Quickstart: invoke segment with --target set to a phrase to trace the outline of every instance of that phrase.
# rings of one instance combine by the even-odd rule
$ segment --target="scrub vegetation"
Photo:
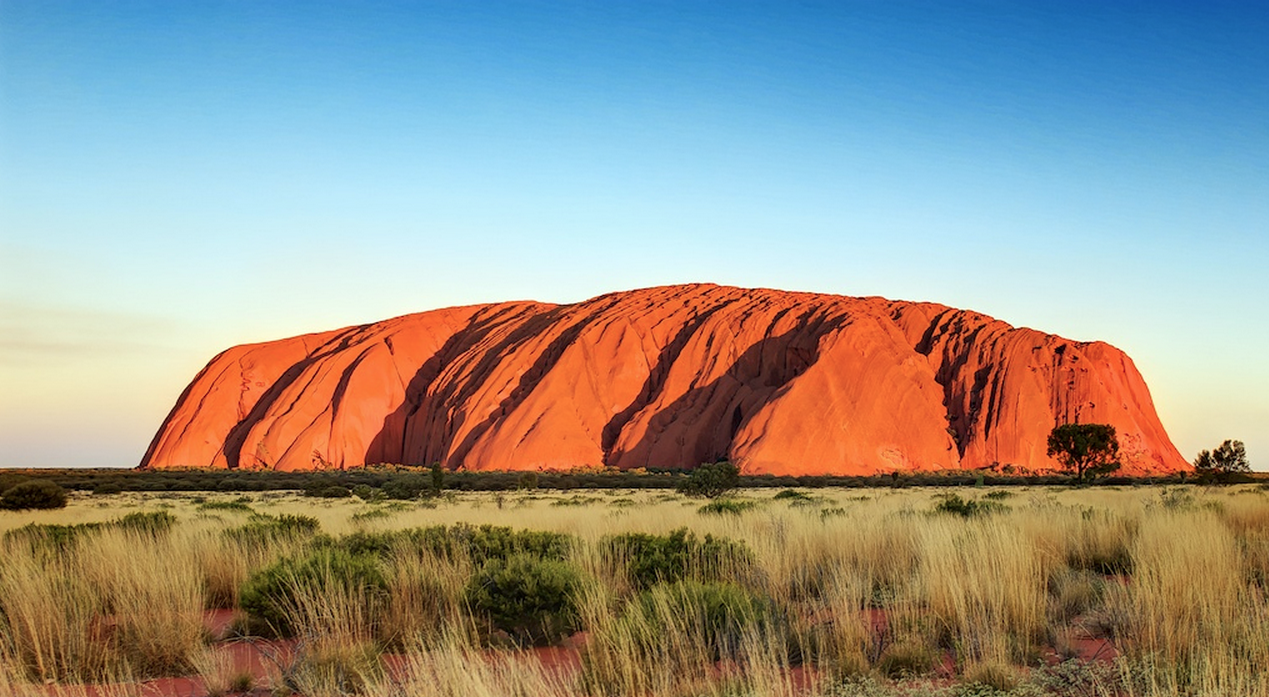
[[[584,496],[532,489],[496,493],[452,492],[399,501],[366,489],[350,497],[304,497],[300,492],[71,494],[63,510],[0,511],[0,695],[87,694],[137,694],[143,681],[178,675],[195,678],[181,694],[332,695],[582,695],[883,697],[887,695],[1269,696],[1269,492],[1254,484],[1222,487],[1010,487],[778,490],[745,489],[708,505],[671,491],[591,490]],[[245,646],[264,670],[240,660]]]

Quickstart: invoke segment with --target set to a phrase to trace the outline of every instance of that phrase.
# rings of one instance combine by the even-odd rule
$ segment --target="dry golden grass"
[[[301,640],[300,650],[270,681],[316,697],[356,692],[374,695],[818,695],[887,694],[897,688],[881,675],[951,667],[950,681],[1015,686],[1014,694],[1048,694],[1042,664],[1052,650],[1072,652],[1071,632],[1106,630],[1122,655],[1113,667],[1077,677],[1088,684],[1069,694],[1269,696],[1269,497],[1256,487],[1161,489],[1100,487],[1091,489],[1013,488],[1003,500],[1007,511],[967,518],[931,512],[942,490],[820,490],[809,500],[772,500],[773,491],[742,492],[760,505],[739,515],[701,515],[700,502],[657,491],[586,492],[593,501],[565,506],[574,493],[453,494],[431,503],[377,504],[272,493],[252,495],[252,508],[260,513],[315,516],[328,536],[464,523],[567,532],[580,540],[569,559],[586,580],[577,605],[588,637],[580,673],[547,669],[529,654],[483,647],[461,598],[474,564],[400,545],[383,559],[387,596],[370,598],[360,589],[298,593],[288,612]],[[211,691],[228,690],[228,668],[207,647],[200,620],[203,609],[235,607],[242,584],[253,572],[306,548],[303,539],[239,540],[222,533],[247,521],[247,512],[200,508],[191,495],[124,494],[106,497],[75,496],[67,510],[32,514],[0,512],[0,532],[33,522],[63,524],[111,521],[136,510],[169,510],[180,522],[171,532],[153,534],[106,527],[57,550],[16,536],[0,544],[0,694],[22,694],[47,681],[72,691],[76,682],[115,682],[121,677],[202,673]],[[721,651],[709,629],[662,594],[633,610],[639,592],[597,552],[603,537],[626,532],[667,533],[680,527],[744,542],[753,553],[752,565],[724,576],[775,607],[770,624],[742,629]],[[378,659],[383,650],[404,652],[405,670],[385,670]],[[946,683],[909,687],[907,694],[954,694]],[[814,667],[813,678],[794,678],[798,662]],[[964,489],[960,495],[977,499],[991,490]]]

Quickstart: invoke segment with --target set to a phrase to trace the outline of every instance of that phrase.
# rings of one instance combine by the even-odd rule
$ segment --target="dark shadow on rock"
[[[826,317],[809,312],[801,318],[796,329],[757,341],[742,353],[724,373],[707,384],[691,389],[652,416],[644,436],[625,451],[605,451],[606,461],[628,469],[638,467],[686,468],[731,457],[735,436],[762,407],[818,360],[821,340],[823,336],[848,324],[852,320],[847,316]],[[691,429],[693,439],[675,443],[676,456],[671,462],[656,454],[669,425],[685,421],[695,424],[703,422],[704,427]],[[655,400],[655,395],[649,395],[647,404]]]
[[[428,422],[431,416],[425,408],[428,398],[428,390],[443,371],[463,354],[484,340],[498,328],[533,310],[534,306],[498,306],[477,312],[465,326],[452,334],[441,347],[418,368],[406,386],[403,402],[396,409],[385,417],[382,425],[367,447],[366,462],[419,465],[430,464],[428,457],[434,449],[442,453],[449,443],[439,443],[423,452],[411,453],[408,444],[411,427],[421,418]],[[423,417],[418,416],[423,409]]]
[[[622,429],[634,415],[651,403],[660,392],[672,366],[690,339],[705,323],[710,317],[723,308],[737,301],[733,299],[707,309],[686,323],[660,352],[649,374],[635,399],[611,418],[602,431],[601,444],[605,459],[605,465],[609,464],[608,457]]]
[[[485,419],[471,429],[461,443],[451,449],[449,466],[455,466],[463,460],[482,436],[502,418],[513,412],[528,396],[543,377],[553,368],[567,348],[572,345],[585,328],[604,318],[604,312],[621,301],[621,296],[607,296],[596,300],[601,301],[608,300],[603,306],[592,310],[588,308],[582,311],[583,317],[561,331],[536,358],[530,368],[522,374],[515,387]],[[523,328],[529,333],[525,338],[537,336],[551,328],[563,316],[563,312],[552,312],[548,321],[532,322],[532,326]],[[558,308],[563,311],[573,308]],[[472,388],[480,384],[474,382]],[[482,373],[480,383],[484,382]]]
[[[289,367],[259,398],[249,413],[232,428],[226,438],[223,448],[229,470],[241,467],[241,449],[254,426],[258,424],[280,396],[308,367],[327,356],[347,348],[356,334],[372,325],[361,325],[349,328],[333,337],[304,358]],[[276,463],[271,463],[257,454],[252,465],[270,469]]]

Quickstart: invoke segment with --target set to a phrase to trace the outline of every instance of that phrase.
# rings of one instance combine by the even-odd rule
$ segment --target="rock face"
[[[146,468],[194,467],[295,470],[356,467],[378,463],[431,464],[474,470],[566,469],[580,466],[687,467],[726,456],[750,473],[848,475],[1008,465],[1030,472],[1058,467],[1044,452],[1051,427],[1071,421],[1114,424],[1120,435],[1127,474],[1166,472],[1189,468],[1162,428],[1143,379],[1126,354],[1102,342],[1078,343],[936,304],[688,284],[616,293],[569,305],[516,302],[445,309],[317,334],[231,348],[214,358],[184,391],[140,464]]]

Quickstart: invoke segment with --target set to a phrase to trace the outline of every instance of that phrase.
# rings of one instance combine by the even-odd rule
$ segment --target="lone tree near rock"
[[[725,461],[702,464],[691,471],[686,480],[681,483],[678,488],[680,492],[690,496],[701,496],[709,498],[715,498],[724,494],[739,486],[739,468],[731,462]]]
[[[1244,443],[1236,440],[1226,440],[1213,451],[1201,450],[1193,463],[1197,474],[1206,479],[1211,479],[1219,475],[1237,474],[1250,472],[1250,467],[1246,455]]]
[[[1064,424],[1054,428],[1049,434],[1047,454],[1058,460],[1064,469],[1075,474],[1081,483],[1096,476],[1112,473],[1120,468],[1119,447],[1115,427],[1105,424]]]

